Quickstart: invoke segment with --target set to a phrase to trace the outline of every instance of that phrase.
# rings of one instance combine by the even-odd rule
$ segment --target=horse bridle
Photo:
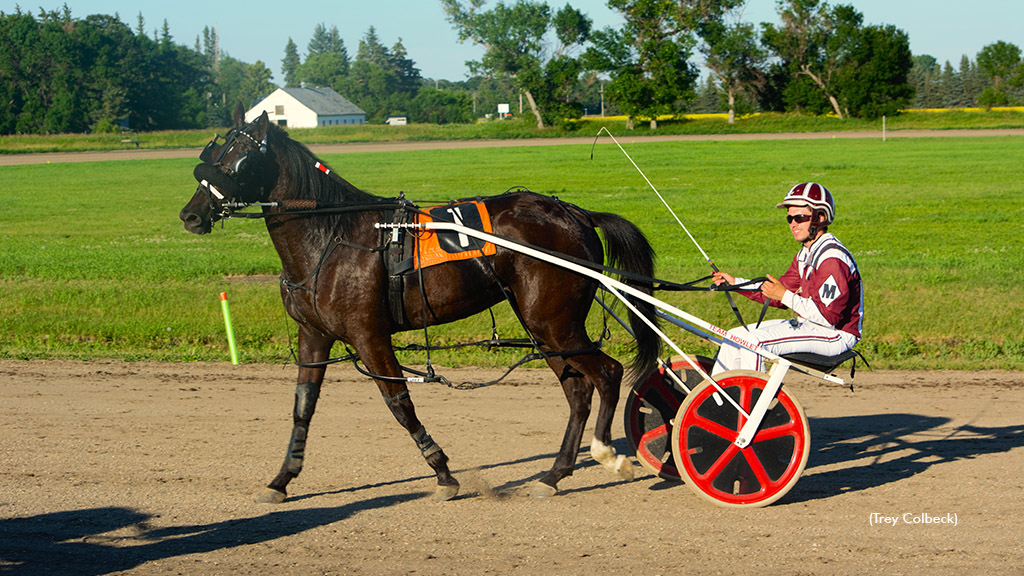
[[[228,132],[223,143],[217,142],[223,137],[218,134],[204,148],[199,157],[202,162],[194,170],[194,176],[206,192],[212,205],[219,206],[221,218],[229,217],[234,209],[247,206],[259,200],[262,190],[256,193],[248,192],[251,179],[262,165],[260,161],[267,151],[267,139],[258,140],[239,126]],[[240,145],[245,145],[247,140],[252,143],[232,161],[230,165],[224,165],[222,160]]]

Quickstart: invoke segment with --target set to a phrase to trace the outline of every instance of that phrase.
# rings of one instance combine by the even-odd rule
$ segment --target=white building
[[[271,121],[283,127],[304,128],[339,125],[365,124],[366,120],[365,112],[331,88],[304,88],[279,88],[246,112],[246,121],[253,121],[266,110]]]

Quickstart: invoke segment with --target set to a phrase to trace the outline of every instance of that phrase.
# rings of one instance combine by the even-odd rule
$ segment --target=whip
[[[602,132],[606,133],[618,147],[655,193],[702,255],[705,260],[710,266],[713,272],[719,272],[718,268],[699,244],[668,203],[614,136],[606,127],[602,126],[595,137],[591,152],[591,161],[593,158],[593,152],[597,142],[600,137]],[[749,330],[740,313],[730,293],[727,290],[725,293],[729,304],[734,314],[742,326]],[[764,316],[764,308],[761,315]],[[760,318],[757,324],[760,325]]]
[[[601,127],[595,138],[591,153],[591,161],[593,158],[593,151],[597,141],[602,132],[609,134],[608,135],[618,147],[655,193],[702,255],[705,260],[716,273],[718,269],[674,211],[657,189],[651,182],[640,168],[606,127]]]

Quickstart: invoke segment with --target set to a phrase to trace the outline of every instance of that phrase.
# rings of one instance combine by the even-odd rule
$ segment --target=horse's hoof
[[[455,497],[458,493],[460,488],[458,484],[452,485],[438,485],[432,498],[433,501],[438,502],[448,501]]]
[[[536,481],[531,487],[529,492],[532,497],[540,499],[545,499],[554,496],[557,492],[557,488],[540,481]]]
[[[620,478],[626,481],[632,481],[634,478],[634,470],[631,461],[624,455],[618,455],[616,461],[615,470]]]
[[[278,504],[283,502],[286,497],[286,493],[278,490],[268,488],[256,498],[256,503],[267,504]]]

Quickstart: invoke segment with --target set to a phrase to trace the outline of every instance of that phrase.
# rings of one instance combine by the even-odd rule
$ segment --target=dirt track
[[[295,374],[293,367],[216,364],[25,362],[0,360],[0,406],[4,469],[0,479],[0,573],[129,574],[651,574],[815,573],[862,574],[1021,574],[1024,560],[1024,373],[858,372],[856,392],[797,379],[786,386],[802,403],[811,421],[813,452],[803,477],[786,497],[771,507],[754,510],[720,509],[696,497],[685,486],[660,480],[638,467],[637,480],[622,482],[583,453],[576,474],[562,482],[560,495],[540,502],[523,494],[523,487],[550,466],[565,425],[568,405],[547,370],[519,370],[503,385],[472,391],[453,391],[436,384],[412,385],[421,418],[449,455],[464,491],[448,503],[432,503],[433,479],[408,436],[394,422],[372,384],[348,367],[331,368],[311,431],[305,472],[291,484],[291,497],[281,505],[256,505],[254,497],[279,468],[288,436]],[[468,369],[442,371],[455,382],[494,375]],[[897,518],[896,526],[881,524],[874,513]],[[624,450],[620,420],[614,428],[619,450]]]
[[[570,145],[591,145],[594,141],[593,137],[558,138],[440,141],[404,141],[328,144],[312,144],[309,148],[317,155],[411,150]],[[147,149],[143,148],[114,151],[70,152],[15,154],[0,154],[0,166],[11,165],[143,159],[197,158],[201,149]],[[859,138],[883,138],[882,131],[850,131],[844,132],[781,133],[716,135],[677,135],[632,137],[620,136],[619,141],[624,144],[644,142],[675,141],[802,139]],[[1024,129],[956,129],[952,130],[910,130],[888,131],[884,138],[962,137],[1024,135]]]

